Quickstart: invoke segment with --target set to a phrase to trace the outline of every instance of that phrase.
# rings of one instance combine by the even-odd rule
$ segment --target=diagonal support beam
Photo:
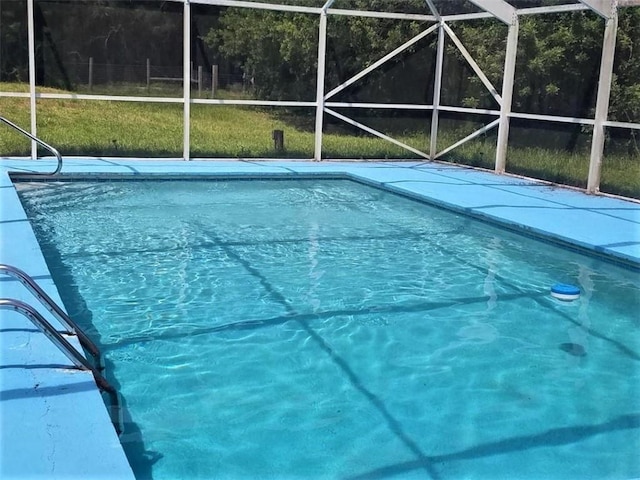
[[[326,94],[324,99],[327,100],[338,93],[362,78],[406,49],[419,41],[437,29],[440,24],[434,24],[426,30],[414,37],[383,57],[348,80],[335,88]]]
[[[432,0],[424,0],[432,14],[439,21],[441,21],[441,16]]]
[[[612,15],[615,7],[614,2],[617,0],[579,0],[582,4],[586,6],[597,14],[605,19],[609,19]]]
[[[500,119],[497,119],[484,126],[472,133],[450,146],[435,155],[434,160],[442,156],[456,148],[473,139],[487,132],[499,124]]]
[[[515,8],[504,0],[469,0],[474,4],[483,10],[491,14],[504,23],[508,25],[512,24],[517,14]]]
[[[331,8],[331,7],[335,0],[327,0],[322,8],[322,12],[323,11],[326,13],[329,8]]]
[[[414,153],[426,159],[430,158],[427,154],[408,145],[384,134],[363,124],[338,113],[328,108],[325,108],[325,112],[347,123],[363,130],[373,135],[383,139],[398,146]]]
[[[475,61],[471,55],[450,27],[445,23],[443,23],[445,31],[454,43],[473,70],[500,106],[502,105],[502,99],[493,85]]]

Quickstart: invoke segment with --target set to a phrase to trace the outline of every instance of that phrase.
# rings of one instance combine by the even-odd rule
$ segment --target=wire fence
[[[183,83],[183,69],[182,65],[175,66],[155,65],[148,59],[142,64],[134,64],[96,63],[91,57],[87,61],[69,62],[58,64],[56,69],[43,72],[42,86],[58,87],[73,91],[102,91],[114,88],[125,93],[128,87],[137,91],[145,91],[149,93],[160,92],[168,93],[174,91],[176,95],[181,95]],[[212,98],[218,89],[226,89],[246,91],[250,90],[254,85],[251,77],[241,73],[221,73],[218,65],[205,66],[192,64],[190,79],[192,90],[200,96]]]

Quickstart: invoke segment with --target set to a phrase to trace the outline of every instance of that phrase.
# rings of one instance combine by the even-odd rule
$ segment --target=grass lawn
[[[167,104],[134,102],[37,99],[37,122],[38,136],[58,149],[64,155],[171,157],[182,157],[183,128],[183,104]],[[195,105],[191,107],[191,157],[246,158],[312,158],[314,150],[313,108],[282,109],[277,107],[264,108],[239,106]],[[509,147],[507,162],[508,172],[580,187],[586,187],[589,159],[589,151],[571,152],[540,147]],[[365,133],[356,133],[353,129],[336,127],[334,121],[323,137],[323,157],[358,159],[422,159],[416,155],[391,143]],[[640,199],[640,158],[634,154],[606,154],[603,165],[601,191]],[[457,148],[441,159],[451,162],[492,169],[495,156],[495,130]],[[428,124],[411,130],[397,127],[401,123],[389,118],[386,133],[402,142],[428,152]],[[28,130],[29,120],[29,99],[2,97],[0,114]],[[29,155],[30,142],[5,126],[0,128],[0,156]],[[438,146],[440,150],[474,130],[468,125],[439,131]],[[284,131],[285,151],[275,151],[272,133],[275,129]],[[0,83],[0,91],[26,91],[23,84]],[[39,86],[39,92],[65,92]],[[162,91],[163,96],[171,96],[169,91]]]

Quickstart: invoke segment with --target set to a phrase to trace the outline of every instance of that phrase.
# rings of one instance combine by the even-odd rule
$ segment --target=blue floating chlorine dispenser
[[[578,299],[580,296],[580,290],[577,286],[566,284],[559,283],[555,284],[551,287],[551,294],[553,297],[563,301],[572,301]]]

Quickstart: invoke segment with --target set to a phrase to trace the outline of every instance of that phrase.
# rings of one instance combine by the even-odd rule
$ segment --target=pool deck
[[[199,161],[112,159],[66,159],[61,175],[88,176],[99,178],[113,176],[220,176],[239,177],[288,175],[294,177],[314,175],[344,177],[379,186],[535,236],[539,236],[640,270],[640,203],[604,196],[592,195],[535,181],[439,163],[409,162],[322,162],[247,161]],[[29,322],[16,312],[3,309],[0,313],[0,478],[43,476],[47,478],[134,478],[91,374],[71,369],[69,361]],[[30,224],[21,205],[8,172],[52,171],[54,164],[51,160],[0,159],[0,263],[13,265],[27,272],[58,303],[60,298]],[[24,287],[9,277],[0,277],[0,297],[22,300],[35,306],[34,299]],[[60,324],[37,303],[37,310],[55,326]]]

